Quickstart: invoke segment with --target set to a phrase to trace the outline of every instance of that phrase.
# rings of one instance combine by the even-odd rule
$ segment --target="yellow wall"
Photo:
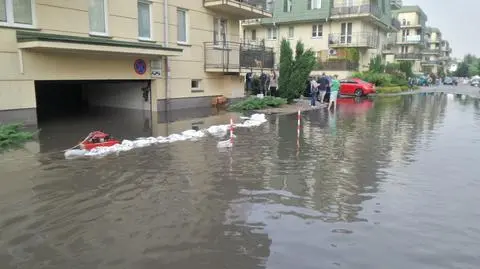
[[[133,63],[136,58],[120,55],[96,55],[50,52],[39,52],[23,51],[23,61],[24,73],[20,72],[20,63],[16,39],[16,28],[1,27],[0,32],[0,104],[0,110],[20,108],[35,108],[34,80],[68,80],[91,79],[150,79],[150,71],[141,77],[134,72]],[[183,48],[183,56],[170,58],[171,82],[171,98],[206,96],[223,94],[229,97],[243,88],[243,81],[239,75],[234,78],[218,73],[204,73],[204,42],[213,42],[213,17],[222,17],[228,19],[228,41],[239,41],[239,24],[237,20],[221,14],[216,14],[203,7],[203,1],[178,1],[170,0],[168,12],[169,18],[169,46]],[[79,36],[89,37],[88,1],[40,0],[35,0],[36,28],[45,33]],[[138,42],[137,0],[109,0],[108,9],[108,36],[114,40]],[[159,44],[163,44],[163,0],[153,0],[152,4],[153,40]],[[188,28],[189,44],[180,46],[177,42],[177,6],[188,10]],[[163,78],[154,83],[155,96],[162,98],[165,94]],[[200,79],[203,92],[197,93],[191,92],[191,79]],[[147,63],[149,59],[144,57]]]

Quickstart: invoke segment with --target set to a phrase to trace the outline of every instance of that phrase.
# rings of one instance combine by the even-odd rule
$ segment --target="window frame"
[[[314,39],[319,39],[323,38],[323,24],[312,24],[312,31],[311,38]],[[316,28],[316,30],[314,31],[314,28]],[[314,32],[315,34],[315,36],[314,37]],[[321,29],[321,31],[318,30]],[[321,33],[321,35],[318,34]]]
[[[201,85],[202,79],[191,79],[191,83],[190,88],[191,88],[191,92],[195,93],[196,92],[203,92]],[[196,83],[197,85],[197,87],[193,87],[192,83]]]
[[[288,39],[294,39],[295,37],[295,27],[293,26],[289,26],[288,29],[288,35],[287,33]]]
[[[177,8],[177,13],[176,11],[177,17],[177,44],[184,45],[188,45],[189,43],[189,21],[188,10],[184,8]],[[178,28],[179,24],[178,19],[178,12],[184,12],[185,16],[184,15],[185,21],[185,41],[183,41],[179,40],[179,35]]]
[[[273,26],[268,28],[267,29],[267,38],[265,39],[270,40],[278,40],[278,28]],[[270,33],[272,33],[271,37],[270,34]]]
[[[108,0],[103,0],[104,3],[104,17],[105,31],[104,33],[100,32],[92,31],[90,27],[91,27],[89,23],[89,35],[96,36],[102,36],[104,37],[109,36],[109,25],[108,21],[109,17],[109,13],[108,11],[109,9]],[[88,16],[90,21],[90,8],[88,11]],[[102,0],[98,0],[101,1],[103,1]]]
[[[214,17],[214,23],[213,28],[214,26],[213,35],[213,42],[215,46],[219,47],[223,47],[227,46],[228,42],[228,19],[221,17]],[[224,31],[224,33],[220,30],[222,30],[222,24],[224,23],[223,27]],[[222,40],[223,34],[225,39],[226,40]],[[216,26],[218,31],[214,30]]]
[[[153,27],[153,13],[152,9],[153,5],[152,1],[146,0],[138,0],[137,3],[137,14],[138,12],[138,5],[141,4],[147,4],[149,8],[149,23],[150,33],[150,37],[144,37],[140,36],[140,30],[139,28],[138,31],[138,39],[142,41],[153,41],[154,39],[154,37],[153,32],[154,34]],[[137,18],[137,22],[140,29],[140,19],[140,18]]]
[[[322,0],[308,0],[308,10],[317,10],[322,8]]]
[[[31,29],[36,28],[36,10],[35,8],[36,0],[30,0],[31,5],[32,23],[32,24],[15,23],[15,20],[13,8],[13,2],[16,0],[0,0],[1,1],[5,1],[5,9],[6,21],[4,22],[0,22],[0,26],[11,27],[23,28],[27,28]]]

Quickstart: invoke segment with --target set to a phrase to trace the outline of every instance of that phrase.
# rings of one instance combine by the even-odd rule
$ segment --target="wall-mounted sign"
[[[158,60],[151,60],[150,65],[151,73],[151,77],[154,78],[160,78],[162,74],[162,60],[160,59],[156,59]]]
[[[134,63],[134,69],[137,74],[142,75],[147,71],[147,66],[144,60],[142,59],[137,59]]]

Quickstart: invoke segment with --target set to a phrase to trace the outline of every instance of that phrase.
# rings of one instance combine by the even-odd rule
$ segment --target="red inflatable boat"
[[[109,134],[104,133],[100,131],[94,131],[89,134],[82,142],[80,142],[78,146],[82,149],[90,151],[91,150],[97,147],[109,147],[118,144],[120,144],[120,141],[111,137]]]

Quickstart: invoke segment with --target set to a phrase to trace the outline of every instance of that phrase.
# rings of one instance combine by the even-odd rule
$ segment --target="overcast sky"
[[[480,24],[480,0],[403,0],[403,5],[417,5],[421,7],[428,16],[428,20],[427,25],[438,28],[443,32],[443,37],[449,41],[452,48],[454,57],[462,57],[469,52],[480,56],[480,36],[477,35]]]

